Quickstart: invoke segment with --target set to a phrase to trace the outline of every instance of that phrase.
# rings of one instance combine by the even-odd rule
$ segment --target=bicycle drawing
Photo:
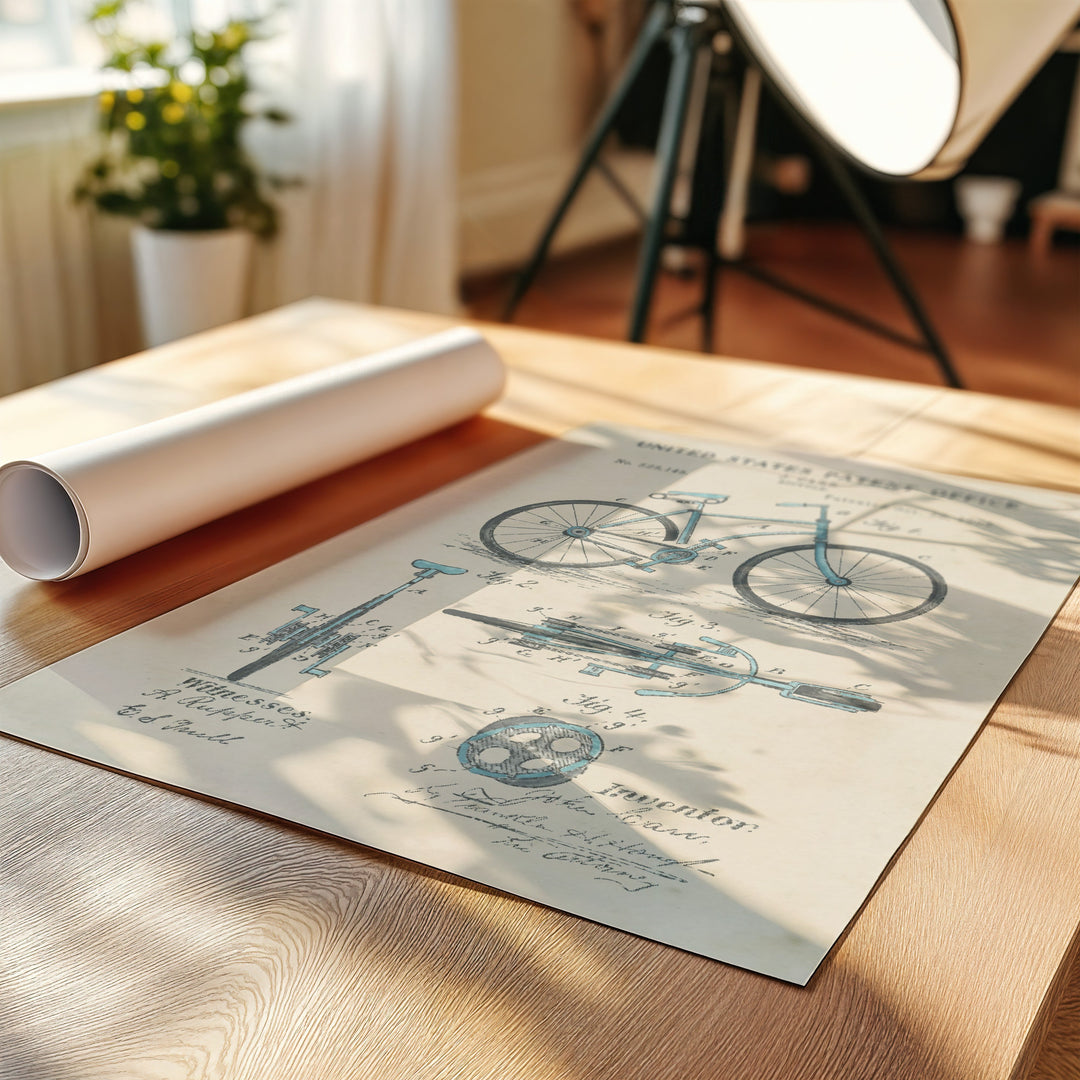
[[[677,675],[689,674],[719,678],[728,683],[715,689],[699,691],[680,689],[638,688],[635,693],[642,696],[665,697],[709,697],[731,692],[751,684],[778,691],[781,698],[851,712],[876,712],[882,707],[880,702],[861,692],[795,680],[786,681],[761,675],[757,661],[751,654],[732,644],[707,636],[698,637],[702,645],[678,643],[637,641],[587,627],[570,620],[546,618],[539,624],[530,625],[455,609],[443,609],[445,614],[478,622],[520,635],[518,644],[530,647],[543,647],[615,658],[617,663],[590,661],[579,673],[598,677],[605,672],[614,672],[639,678],[668,680]],[[723,666],[722,662],[731,659],[741,659],[743,670]]]
[[[555,500],[516,507],[489,519],[480,529],[480,541],[497,557],[521,564],[590,570],[621,565],[652,573],[660,565],[690,563],[704,550],[725,551],[729,542],[751,537],[808,534],[812,540],[760,552],[737,566],[731,582],[743,600],[770,614],[816,623],[871,625],[912,618],[934,609],[946,597],[946,582],[936,570],[903,554],[832,542],[827,504],[782,501],[778,506],[817,509],[817,516],[806,520],[717,513],[710,508],[723,504],[729,496],[707,492],[661,491],[650,497],[675,501],[681,508],[662,512],[622,502],[580,499]],[[703,518],[735,523],[734,532],[692,541]]]
[[[585,727],[549,717],[519,716],[495,722],[476,732],[458,747],[458,763],[473,773],[511,786],[532,788],[551,786],[566,782],[580,775],[603,752],[603,742],[596,733]]]
[[[387,592],[374,597],[337,615],[319,622],[308,621],[321,609],[306,605],[298,605],[292,609],[299,617],[291,619],[270,631],[260,639],[263,645],[281,644],[232,672],[226,678],[231,681],[243,681],[255,673],[281,661],[303,654],[305,660],[313,657],[300,673],[321,677],[328,675],[330,670],[320,666],[349,648],[361,635],[346,629],[350,624],[399,594],[439,574],[458,575],[468,572],[464,569],[417,558],[411,565],[417,572],[412,578]]]

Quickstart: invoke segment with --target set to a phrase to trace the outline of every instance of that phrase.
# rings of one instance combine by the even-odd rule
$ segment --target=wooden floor
[[[1060,242],[1043,258],[1034,257],[1020,238],[990,247],[968,243],[958,236],[933,232],[894,231],[889,236],[968,389],[1080,407],[1080,245]],[[734,271],[725,272],[718,291],[718,322],[713,351],[734,356],[921,382],[939,381],[936,365],[927,354],[878,338]],[[907,333],[911,330],[904,310],[861,235],[852,225],[781,223],[749,227],[747,254],[765,268]],[[549,261],[513,319],[524,326],[603,338],[624,339],[636,272],[637,240],[629,239]],[[663,272],[657,285],[647,340],[654,345],[701,350],[701,323],[693,310],[700,302],[700,275]],[[507,294],[509,275],[466,283],[468,313],[476,318],[498,319]]]

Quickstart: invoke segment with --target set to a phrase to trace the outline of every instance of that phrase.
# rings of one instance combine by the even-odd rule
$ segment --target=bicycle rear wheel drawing
[[[828,561],[843,582],[835,585],[823,578],[815,559],[815,545],[807,544],[766,551],[737,566],[733,576],[733,586],[742,597],[768,613],[816,622],[862,625],[878,624],[915,617],[937,606],[945,596],[946,586],[942,576],[930,567],[908,557],[878,550],[831,544],[826,547]]]
[[[728,541],[784,533],[809,534],[810,542],[771,549],[753,556],[737,567],[731,581],[740,597],[763,612],[809,622],[867,626],[918,617],[941,603],[947,592],[946,582],[935,569],[906,555],[830,542],[827,504],[781,503],[784,507],[816,507],[818,515],[810,520],[742,516],[705,509],[726,501],[727,496],[706,492],[659,492],[652,497],[673,499],[681,508],[664,513],[622,502],[580,499],[555,500],[516,507],[489,519],[480,529],[480,540],[496,556],[520,564],[589,570],[620,565],[651,573],[661,565],[689,563],[705,550],[724,551]],[[757,524],[747,530],[690,542],[704,518]],[[766,535],[763,527],[785,526]],[[675,518],[685,518],[681,529]]]

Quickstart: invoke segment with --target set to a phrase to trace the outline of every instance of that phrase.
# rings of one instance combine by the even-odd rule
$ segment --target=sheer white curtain
[[[82,166],[94,149],[92,131],[95,106],[89,98],[0,107],[0,394],[12,392],[89,366],[140,346],[132,309],[133,297],[128,256],[122,229],[113,222],[93,220],[85,208],[76,206],[71,195]]]
[[[73,249],[71,261],[77,268],[88,261],[86,249],[90,239],[84,218],[73,211],[65,192],[57,190],[72,173],[72,166],[86,148],[86,120],[64,107],[41,107],[20,116],[0,115],[0,394],[16,390],[36,381],[93,364],[93,304],[88,290],[66,280],[65,261],[55,258],[53,250],[61,245]],[[42,186],[42,175],[53,178],[53,182]]]
[[[294,123],[264,135],[256,148],[267,163],[300,179],[300,185],[281,194],[284,224],[275,244],[261,252],[255,285],[255,304],[262,309],[312,294],[448,313],[457,310],[456,181],[456,48],[454,0],[301,0],[293,10],[290,25],[267,69],[287,72]]]

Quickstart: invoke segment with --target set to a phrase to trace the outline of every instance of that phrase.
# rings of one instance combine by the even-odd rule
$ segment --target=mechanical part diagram
[[[695,675],[722,680],[724,685],[703,692],[679,689],[638,688],[635,693],[642,696],[695,698],[716,696],[748,685],[756,685],[777,691],[782,698],[850,712],[877,712],[882,703],[858,691],[820,685],[800,680],[783,681],[760,675],[758,661],[749,653],[731,644],[706,636],[699,638],[703,645],[661,642],[638,641],[608,632],[596,630],[569,620],[548,618],[532,626],[490,616],[447,608],[444,613],[495,627],[519,635],[518,645],[583,653],[612,658],[616,663],[590,661],[580,670],[582,674],[599,677],[605,672],[613,672],[641,679],[671,680],[674,675]],[[742,660],[743,670],[724,665],[728,659]]]
[[[260,639],[263,645],[280,644],[229,674],[226,679],[239,682],[274,664],[302,654],[306,664],[300,672],[322,678],[330,673],[328,668],[321,666],[351,647],[361,635],[348,629],[349,625],[397,595],[439,575],[458,575],[466,573],[465,569],[417,558],[411,565],[417,572],[409,580],[346,611],[318,622],[312,620],[320,609],[306,605],[300,605],[293,608],[300,615],[272,629]]]
[[[600,736],[586,727],[548,717],[518,716],[495,722],[483,728],[464,741],[458,748],[458,762],[470,772],[511,786],[527,788],[548,787],[566,782],[582,774],[587,766],[600,756],[604,747]]]

